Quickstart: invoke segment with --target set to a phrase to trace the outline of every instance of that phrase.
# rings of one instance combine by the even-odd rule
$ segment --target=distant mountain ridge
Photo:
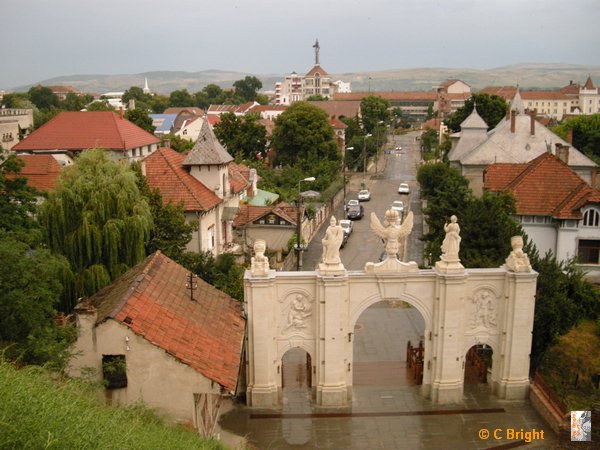
[[[590,75],[596,85],[600,84],[600,66],[575,65],[571,64],[535,64],[523,63],[489,69],[449,68],[415,68],[365,72],[329,73],[333,80],[351,81],[353,91],[428,91],[448,79],[459,79],[470,85],[474,91],[490,86],[513,85],[519,84],[523,89],[546,89],[557,88],[567,85],[570,81],[583,83]],[[133,86],[143,87],[146,77],[151,91],[167,95],[174,90],[186,89],[192,93],[202,90],[206,85],[213,83],[225,88],[232,88],[234,82],[248,75],[253,75],[260,79],[263,84],[263,90],[273,90],[275,82],[283,80],[286,74],[259,74],[211,69],[196,72],[174,71],[157,71],[134,74],[107,75],[103,74],[73,75],[57,77],[31,84],[14,88],[13,91],[26,91],[33,85],[69,85],[87,93],[101,93],[115,91],[123,91]]]

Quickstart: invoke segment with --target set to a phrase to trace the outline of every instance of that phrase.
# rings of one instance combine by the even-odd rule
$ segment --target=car
[[[395,149],[397,151],[402,151],[402,147],[400,146],[396,146]]]
[[[398,192],[400,194],[408,194],[410,193],[410,189],[408,183],[402,183],[399,185]]]
[[[353,200],[349,200],[347,204],[348,207],[353,206],[357,206],[359,205],[359,201],[355,199],[351,199]]]
[[[349,238],[349,235],[344,232],[343,235],[343,237],[340,248],[346,247],[345,246]]]
[[[402,217],[404,210],[404,205],[403,201],[397,200],[392,203],[391,208],[392,210],[396,210]]]
[[[349,236],[352,233],[353,229],[353,223],[351,220],[343,219],[339,221],[339,223],[343,230],[345,235]]]
[[[352,204],[351,206],[350,201],[346,213],[346,215],[347,219],[354,220],[362,219],[362,218],[364,214],[364,207],[357,202],[356,200],[357,204]]]
[[[369,201],[371,198],[371,194],[369,190],[362,190],[358,192],[358,200],[361,201]]]

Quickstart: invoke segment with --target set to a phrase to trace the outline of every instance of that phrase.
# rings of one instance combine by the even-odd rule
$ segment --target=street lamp
[[[366,154],[366,144],[367,138],[371,137],[373,135],[369,133],[365,135],[363,142],[363,178],[362,187],[365,188],[366,167],[366,159],[367,161]]]
[[[309,177],[299,180],[298,185],[298,205],[297,228],[297,241],[295,247],[297,251],[297,271],[301,270],[302,264],[301,260],[302,256],[302,252],[304,248],[302,244],[302,227],[301,229],[303,215],[302,212],[302,197],[300,191],[301,182],[310,182],[315,181],[316,177]]]
[[[343,156],[343,190],[344,196],[343,194],[344,204],[344,211],[346,207],[346,155],[347,151],[351,151],[354,150],[354,147],[346,147]]]

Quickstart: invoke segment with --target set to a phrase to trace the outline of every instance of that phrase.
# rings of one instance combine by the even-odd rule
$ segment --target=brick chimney
[[[511,133],[515,133],[516,112],[516,110],[515,112],[514,110],[510,112],[510,129]]]
[[[536,110],[534,110],[530,112],[530,134],[533,136],[535,136],[535,124]]]
[[[563,162],[568,165],[569,159],[569,151],[570,147],[568,146],[560,144],[562,143],[557,143],[555,144],[556,150],[556,157]]]
[[[122,120],[124,117],[124,109],[122,105],[119,110],[119,115]]]

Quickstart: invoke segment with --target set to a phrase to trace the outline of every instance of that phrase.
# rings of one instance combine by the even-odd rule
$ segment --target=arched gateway
[[[281,403],[281,363],[283,355],[292,348],[300,348],[306,352],[311,365],[311,382],[316,403],[323,406],[347,406],[351,403],[353,372],[353,333],[355,324],[363,311],[375,303],[384,300],[401,300],[417,308],[425,321],[424,361],[422,394],[438,403],[452,403],[462,400],[466,353],[473,345],[486,344],[494,350],[494,363],[490,381],[494,394],[503,399],[522,399],[527,397],[529,382],[528,378],[537,273],[532,270],[519,237],[512,238],[513,250],[502,267],[495,269],[464,269],[458,258],[459,228],[455,218],[447,225],[442,257],[433,269],[419,270],[415,262],[405,263],[395,259],[412,227],[411,212],[402,226],[388,210],[383,226],[372,213],[372,230],[385,240],[388,259],[379,264],[367,263],[364,271],[346,271],[339,259],[339,244],[335,238],[337,231],[334,219],[325,239],[323,261],[316,271],[294,272],[278,272],[270,270],[264,253],[264,242],[257,242],[251,270],[245,274],[245,291],[248,333],[247,346],[247,402],[252,407],[275,407]]]

